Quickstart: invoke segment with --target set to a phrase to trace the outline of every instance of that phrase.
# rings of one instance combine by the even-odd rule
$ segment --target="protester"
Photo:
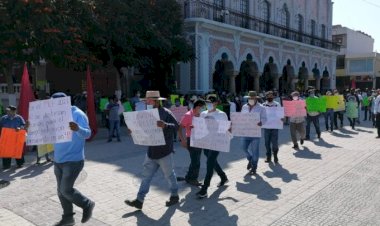
[[[356,95],[354,90],[351,90],[349,95],[347,95],[346,110],[347,113],[350,109],[347,109],[351,107],[358,109],[358,113],[359,111],[359,107],[360,101],[358,96]],[[359,115],[347,115],[347,117],[350,123],[351,128],[354,130],[355,128],[356,120],[358,119]]]
[[[135,91],[134,95],[135,96],[131,98],[130,101],[131,106],[134,112],[135,110],[136,112],[136,103],[140,102],[141,101],[140,99],[140,95],[141,97],[140,91]]]
[[[290,127],[291,138],[293,143],[293,148],[295,149],[299,149],[298,143],[297,140],[297,132],[300,136],[300,143],[302,146],[306,137],[304,124],[305,120],[305,117],[301,116],[303,117],[289,117]],[[295,91],[296,92],[291,93],[292,99],[294,101],[298,101],[299,99],[299,92]]]
[[[243,140],[243,150],[245,151],[248,162],[247,166],[247,170],[251,170],[249,172],[250,175],[256,175],[256,171],[258,166],[259,155],[260,143],[260,137],[244,137]],[[256,125],[261,126],[266,120],[266,116],[264,107],[263,107],[258,103],[257,99],[258,97],[256,92],[254,91],[249,91],[248,96],[244,97],[248,99],[248,103],[243,106],[241,112],[244,113],[259,113],[260,117],[260,122]]]
[[[2,116],[0,120],[0,134],[3,127],[4,128],[11,128],[16,130],[17,131],[24,129],[26,130],[28,126],[21,115],[16,114],[17,109],[14,105],[9,105],[6,109],[6,115]],[[3,161],[3,170],[11,168],[11,158],[3,158],[2,163]],[[24,155],[23,153],[20,159],[16,159],[17,168],[21,168],[25,162],[24,159]]]
[[[119,115],[121,106],[118,102],[118,98],[115,96],[114,95],[112,99],[111,97],[109,104],[108,102],[106,109],[107,108],[109,124],[109,134],[107,142],[111,142],[112,140],[113,135],[115,134],[116,137],[118,142],[121,142],[120,135],[120,117]]]
[[[307,112],[306,123],[307,121],[306,130],[306,136],[305,140],[310,140],[310,126],[312,122],[314,126],[319,140],[321,138],[321,134],[319,122],[319,117],[320,113],[318,112]],[[315,89],[311,89],[307,92],[309,93],[309,98],[317,98],[319,97],[315,96]]]
[[[338,117],[340,121],[340,128],[344,127],[343,126],[344,110],[338,111],[338,110],[334,112],[334,125],[335,129],[338,129]],[[339,93],[337,89],[336,88],[333,92],[334,95],[337,96],[339,95]]]
[[[157,108],[159,113],[160,119],[155,126],[162,128],[165,139],[165,145],[157,146],[149,146],[143,165],[143,178],[136,199],[132,201],[125,199],[125,203],[130,206],[138,209],[142,209],[145,197],[149,191],[151,180],[160,167],[163,173],[170,186],[171,194],[169,201],[166,202],[166,206],[171,206],[179,202],[178,190],[178,186],[173,166],[173,133],[178,130],[178,124],[174,116],[171,111],[160,106],[160,100],[165,100],[166,98],[160,97],[159,91],[146,91],[146,101],[150,108]]]
[[[72,141],[63,143],[54,144],[54,171],[56,178],[58,195],[63,211],[62,219],[54,225],[59,226],[75,225],[73,204],[83,209],[83,213],[81,221],[83,223],[87,222],[91,217],[96,204],[73,187],[76,180],[84,166],[84,152],[85,140],[91,136],[91,128],[90,130],[88,119],[85,113],[76,106],[71,106],[73,121],[68,125],[73,132],[72,137]],[[61,98],[66,97],[66,93],[54,93],[51,98]]]
[[[326,108],[326,112],[322,115],[324,115],[326,131],[328,131],[330,129],[331,132],[333,132],[333,127],[334,121],[333,123],[334,113],[334,109],[332,108]],[[326,94],[326,96],[332,96],[332,92],[331,91],[327,91]],[[330,128],[329,125],[329,121],[330,123]]]
[[[375,138],[380,138],[380,90],[377,90],[377,96],[374,102],[374,112],[373,110],[374,115],[376,118],[377,137]]]
[[[208,196],[207,192],[209,185],[215,169],[221,180],[217,187],[223,186],[229,181],[225,173],[220,166],[217,160],[219,153],[219,151],[204,149],[204,154],[207,158],[207,169],[205,178],[201,190],[197,194],[199,198],[204,198]],[[206,101],[207,110],[201,112],[200,117],[207,119],[229,121],[226,113],[216,108],[220,102],[217,97],[209,95]]]
[[[376,127],[376,116],[374,114],[375,106],[375,102],[377,95],[375,89],[374,91],[373,89],[372,94],[369,98],[370,105],[369,106],[370,111],[369,112],[369,120],[373,121],[372,122],[372,126],[375,127]]]
[[[178,137],[180,138],[181,144],[183,147],[187,148],[189,153],[191,162],[190,163],[188,171],[185,177],[186,182],[192,185],[199,186],[202,184],[198,180],[200,165],[200,161],[202,149],[190,146],[190,141],[192,125],[192,121],[193,117],[199,117],[201,112],[205,110],[205,101],[201,99],[195,101],[193,109],[189,110],[182,118],[180,124],[178,132]],[[187,130],[186,131],[186,139],[183,135],[183,129]]]

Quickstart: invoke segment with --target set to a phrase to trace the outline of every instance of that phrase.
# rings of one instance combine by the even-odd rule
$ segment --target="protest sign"
[[[130,130],[132,131],[131,135],[134,143],[138,145],[151,146],[156,146],[165,145],[165,141],[163,131],[163,129],[157,126],[157,121],[161,120],[160,119],[157,107],[154,109],[146,110],[142,111],[126,112],[123,113],[125,122]]]
[[[262,125],[262,128],[269,129],[283,129],[283,123],[282,119],[284,118],[284,108],[282,107],[265,107],[266,113],[266,118],[267,118],[266,122]]]
[[[38,145],[37,148],[38,153],[38,157],[41,157],[45,155],[54,151],[54,145],[52,144],[45,144],[41,145]]]
[[[260,121],[260,114],[256,112],[252,113],[246,113],[232,112],[230,115],[231,119],[232,129],[232,133],[234,136],[245,137],[261,137],[261,127],[257,125]]]
[[[3,127],[1,131],[0,142],[0,157],[5,158],[13,158],[20,159],[22,155],[26,137],[26,132],[25,130],[21,130],[17,131],[13,128],[7,128]]]
[[[187,107],[186,106],[182,106],[178,107],[172,106],[170,109],[174,115],[178,123],[179,122],[180,122],[182,118],[188,111]]]
[[[230,143],[232,136],[229,131],[228,131],[231,125],[231,121],[218,120],[206,118],[194,117],[192,123],[194,127],[191,131],[190,146],[200,148],[218,151],[223,152],[229,152],[230,148]]]
[[[100,101],[99,107],[101,111],[104,111],[106,108],[107,103],[109,102],[107,98],[101,98]]]
[[[363,98],[362,102],[364,107],[369,106],[369,102],[368,97],[363,97]]]
[[[180,95],[176,95],[172,94],[171,96],[170,94],[170,99],[172,104],[175,104],[175,100],[180,97],[178,96]]]
[[[320,109],[320,100],[318,98],[314,98],[309,97],[305,99],[307,100],[306,101],[307,111],[310,112],[318,112]]]
[[[180,101],[181,105],[184,106],[184,101],[186,100],[182,97],[181,96]]]
[[[132,111],[132,107],[129,101],[127,101],[123,103],[124,109],[126,112],[131,112]]]
[[[336,111],[344,111],[345,109],[345,100],[343,95],[338,95],[337,98],[338,96],[337,101],[338,101],[337,105],[337,108],[333,110]]]
[[[357,105],[358,106],[356,102],[353,102],[349,101],[348,103],[347,101],[346,112],[346,116],[349,118],[358,118],[358,109]]]
[[[325,96],[326,100],[326,104],[327,108],[334,109],[334,110],[338,109],[339,105],[340,96],[335,95],[333,96]]]
[[[285,114],[285,116],[290,117],[302,117],[306,116],[306,110],[305,101],[303,100],[296,100],[298,101],[292,100],[294,101],[283,101],[283,105]]]
[[[144,101],[139,101],[141,102],[137,102],[135,105],[135,111],[143,111],[147,109],[146,104]]]
[[[318,98],[319,100],[319,112],[323,113],[326,112],[327,108],[327,103],[326,96],[323,96]]]
[[[29,117],[30,125],[28,129],[27,145],[31,145],[50,144],[68,142],[72,140],[72,131],[69,126],[69,122],[73,121],[72,114],[72,109],[70,97],[63,97],[61,98],[56,98],[31,102],[29,105]]]

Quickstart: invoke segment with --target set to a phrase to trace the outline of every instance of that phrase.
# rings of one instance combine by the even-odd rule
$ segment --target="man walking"
[[[319,121],[319,117],[320,113],[318,112],[307,112],[307,116],[306,119],[307,123],[306,128],[306,136],[305,140],[310,140],[310,128],[312,122],[314,126],[319,140],[321,137],[320,126]],[[317,98],[319,97],[315,96],[315,91],[316,90],[312,89],[310,90],[309,91],[309,97],[312,98]]]
[[[119,112],[121,107],[119,103],[118,102],[118,98],[115,96],[113,96],[109,103],[107,105],[107,109],[109,124],[109,134],[107,142],[111,142],[112,140],[113,135],[115,134],[118,142],[120,142],[120,119]]]
[[[300,144],[303,145],[305,138],[305,129],[304,125],[305,117],[301,116],[303,117],[289,117],[290,127],[291,138],[293,143],[293,149],[299,149],[298,143],[297,140],[297,133],[299,133],[300,137]],[[295,91],[296,92],[291,93],[292,99],[294,101],[298,101],[300,96],[299,92]]]
[[[173,166],[173,133],[178,130],[178,124],[174,116],[170,110],[163,108],[160,104],[160,100],[167,100],[161,97],[159,91],[146,91],[146,98],[147,108],[157,108],[158,110],[160,119],[155,126],[162,128],[163,130],[165,141],[165,145],[157,146],[149,146],[143,165],[143,178],[136,199],[132,201],[130,200],[125,200],[125,203],[130,206],[138,209],[142,209],[145,197],[149,191],[151,180],[160,167],[165,177],[170,186],[171,194],[169,201],[166,202],[166,206],[171,206],[179,202],[178,190],[178,186],[176,177]]]
[[[380,138],[380,88],[379,90],[378,88],[377,93],[378,94],[374,102],[374,116],[376,117],[375,121],[376,120],[375,124],[377,129],[377,134],[378,134],[376,138]]]
[[[54,171],[56,178],[58,195],[63,211],[62,219],[54,226],[68,226],[75,225],[73,204],[83,209],[83,213],[81,222],[85,223],[91,218],[95,203],[74,188],[74,184],[84,166],[84,150],[85,140],[91,136],[91,128],[90,130],[88,119],[85,113],[76,106],[71,106],[73,121],[68,125],[73,132],[72,137],[72,141],[63,143],[54,144]],[[64,93],[54,93],[51,98],[62,98],[68,96]]]

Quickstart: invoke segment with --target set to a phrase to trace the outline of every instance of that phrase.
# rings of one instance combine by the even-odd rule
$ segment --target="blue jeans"
[[[252,169],[256,170],[257,168],[259,157],[260,139],[259,137],[246,137],[244,138],[243,139],[243,150],[245,151],[247,159],[251,164],[252,165]]]
[[[114,135],[114,131],[116,131],[116,136],[119,141],[120,139],[120,120],[109,120],[110,127],[109,134],[109,140],[112,140],[112,136]]]
[[[311,116],[307,115],[306,119],[307,123],[306,128],[306,138],[309,139],[310,139],[310,124],[313,123],[316,131],[316,132],[319,137],[321,133],[320,130],[319,119],[319,115],[315,116]]]
[[[61,205],[63,209],[63,218],[71,217],[74,215],[73,208],[73,203],[77,206],[82,208],[86,208],[90,205],[91,201],[77,190],[73,188],[74,184],[84,165],[84,160],[80,161],[60,163],[54,163],[54,172],[56,177],[57,183],[57,189],[58,195]]]
[[[269,160],[271,157],[272,151],[275,157],[277,154],[279,149],[278,144],[278,129],[264,129],[264,134],[266,151],[266,155]]]
[[[171,196],[178,196],[178,186],[175,172],[173,166],[173,154],[171,154],[159,159],[152,159],[146,156],[143,164],[143,178],[137,195],[137,199],[142,202],[144,201],[146,195],[149,191],[151,181],[154,175],[160,167],[163,173],[165,178],[169,184],[171,192]]]
[[[333,131],[333,126],[334,114],[334,110],[332,109],[328,109],[324,114],[325,124],[326,130],[329,130],[329,123],[330,125],[330,130]],[[330,120],[330,124],[329,122]]]
[[[187,146],[191,161],[189,166],[188,171],[185,177],[188,180],[198,180],[199,173],[200,167],[200,161],[201,157],[202,149],[193,147],[190,146],[190,138],[187,138]]]

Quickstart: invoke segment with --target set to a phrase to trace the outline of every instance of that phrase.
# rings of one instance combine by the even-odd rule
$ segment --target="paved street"
[[[257,176],[247,176],[246,161],[238,139],[234,138],[230,153],[222,153],[218,158],[230,181],[226,187],[220,188],[216,186],[220,179],[214,174],[209,191],[209,199],[196,200],[197,189],[180,182],[180,204],[169,208],[165,207],[165,201],[169,198],[168,186],[161,172],[153,179],[151,190],[147,197],[142,211],[138,211],[124,204],[124,199],[135,199],[140,181],[145,148],[134,145],[129,137],[124,134],[122,142],[106,143],[105,130],[101,130],[95,141],[87,143],[86,150],[87,159],[84,170],[77,181],[77,188],[96,202],[93,218],[86,225],[94,226],[101,225],[154,226],[158,225],[167,226],[213,226],[289,225],[380,225],[380,165],[378,161],[380,157],[379,139],[375,139],[376,135],[375,129],[371,128],[369,122],[362,122],[355,132],[348,127],[332,132],[322,132],[322,139],[318,141],[312,127],[312,141],[306,141],[299,151],[291,149],[289,126],[280,132],[280,165],[268,164],[264,163],[264,139],[261,140],[261,157]],[[52,164],[34,166],[35,152],[27,155],[28,163],[24,168],[1,172],[0,178],[11,181],[10,185],[0,190],[0,226],[51,225],[60,219],[61,209],[57,196]],[[185,175],[189,161],[187,152],[176,143],[175,163],[177,176]],[[201,180],[205,174],[205,159],[202,155]],[[80,222],[81,210],[77,208],[76,221]],[[321,123],[322,130],[325,124]]]

